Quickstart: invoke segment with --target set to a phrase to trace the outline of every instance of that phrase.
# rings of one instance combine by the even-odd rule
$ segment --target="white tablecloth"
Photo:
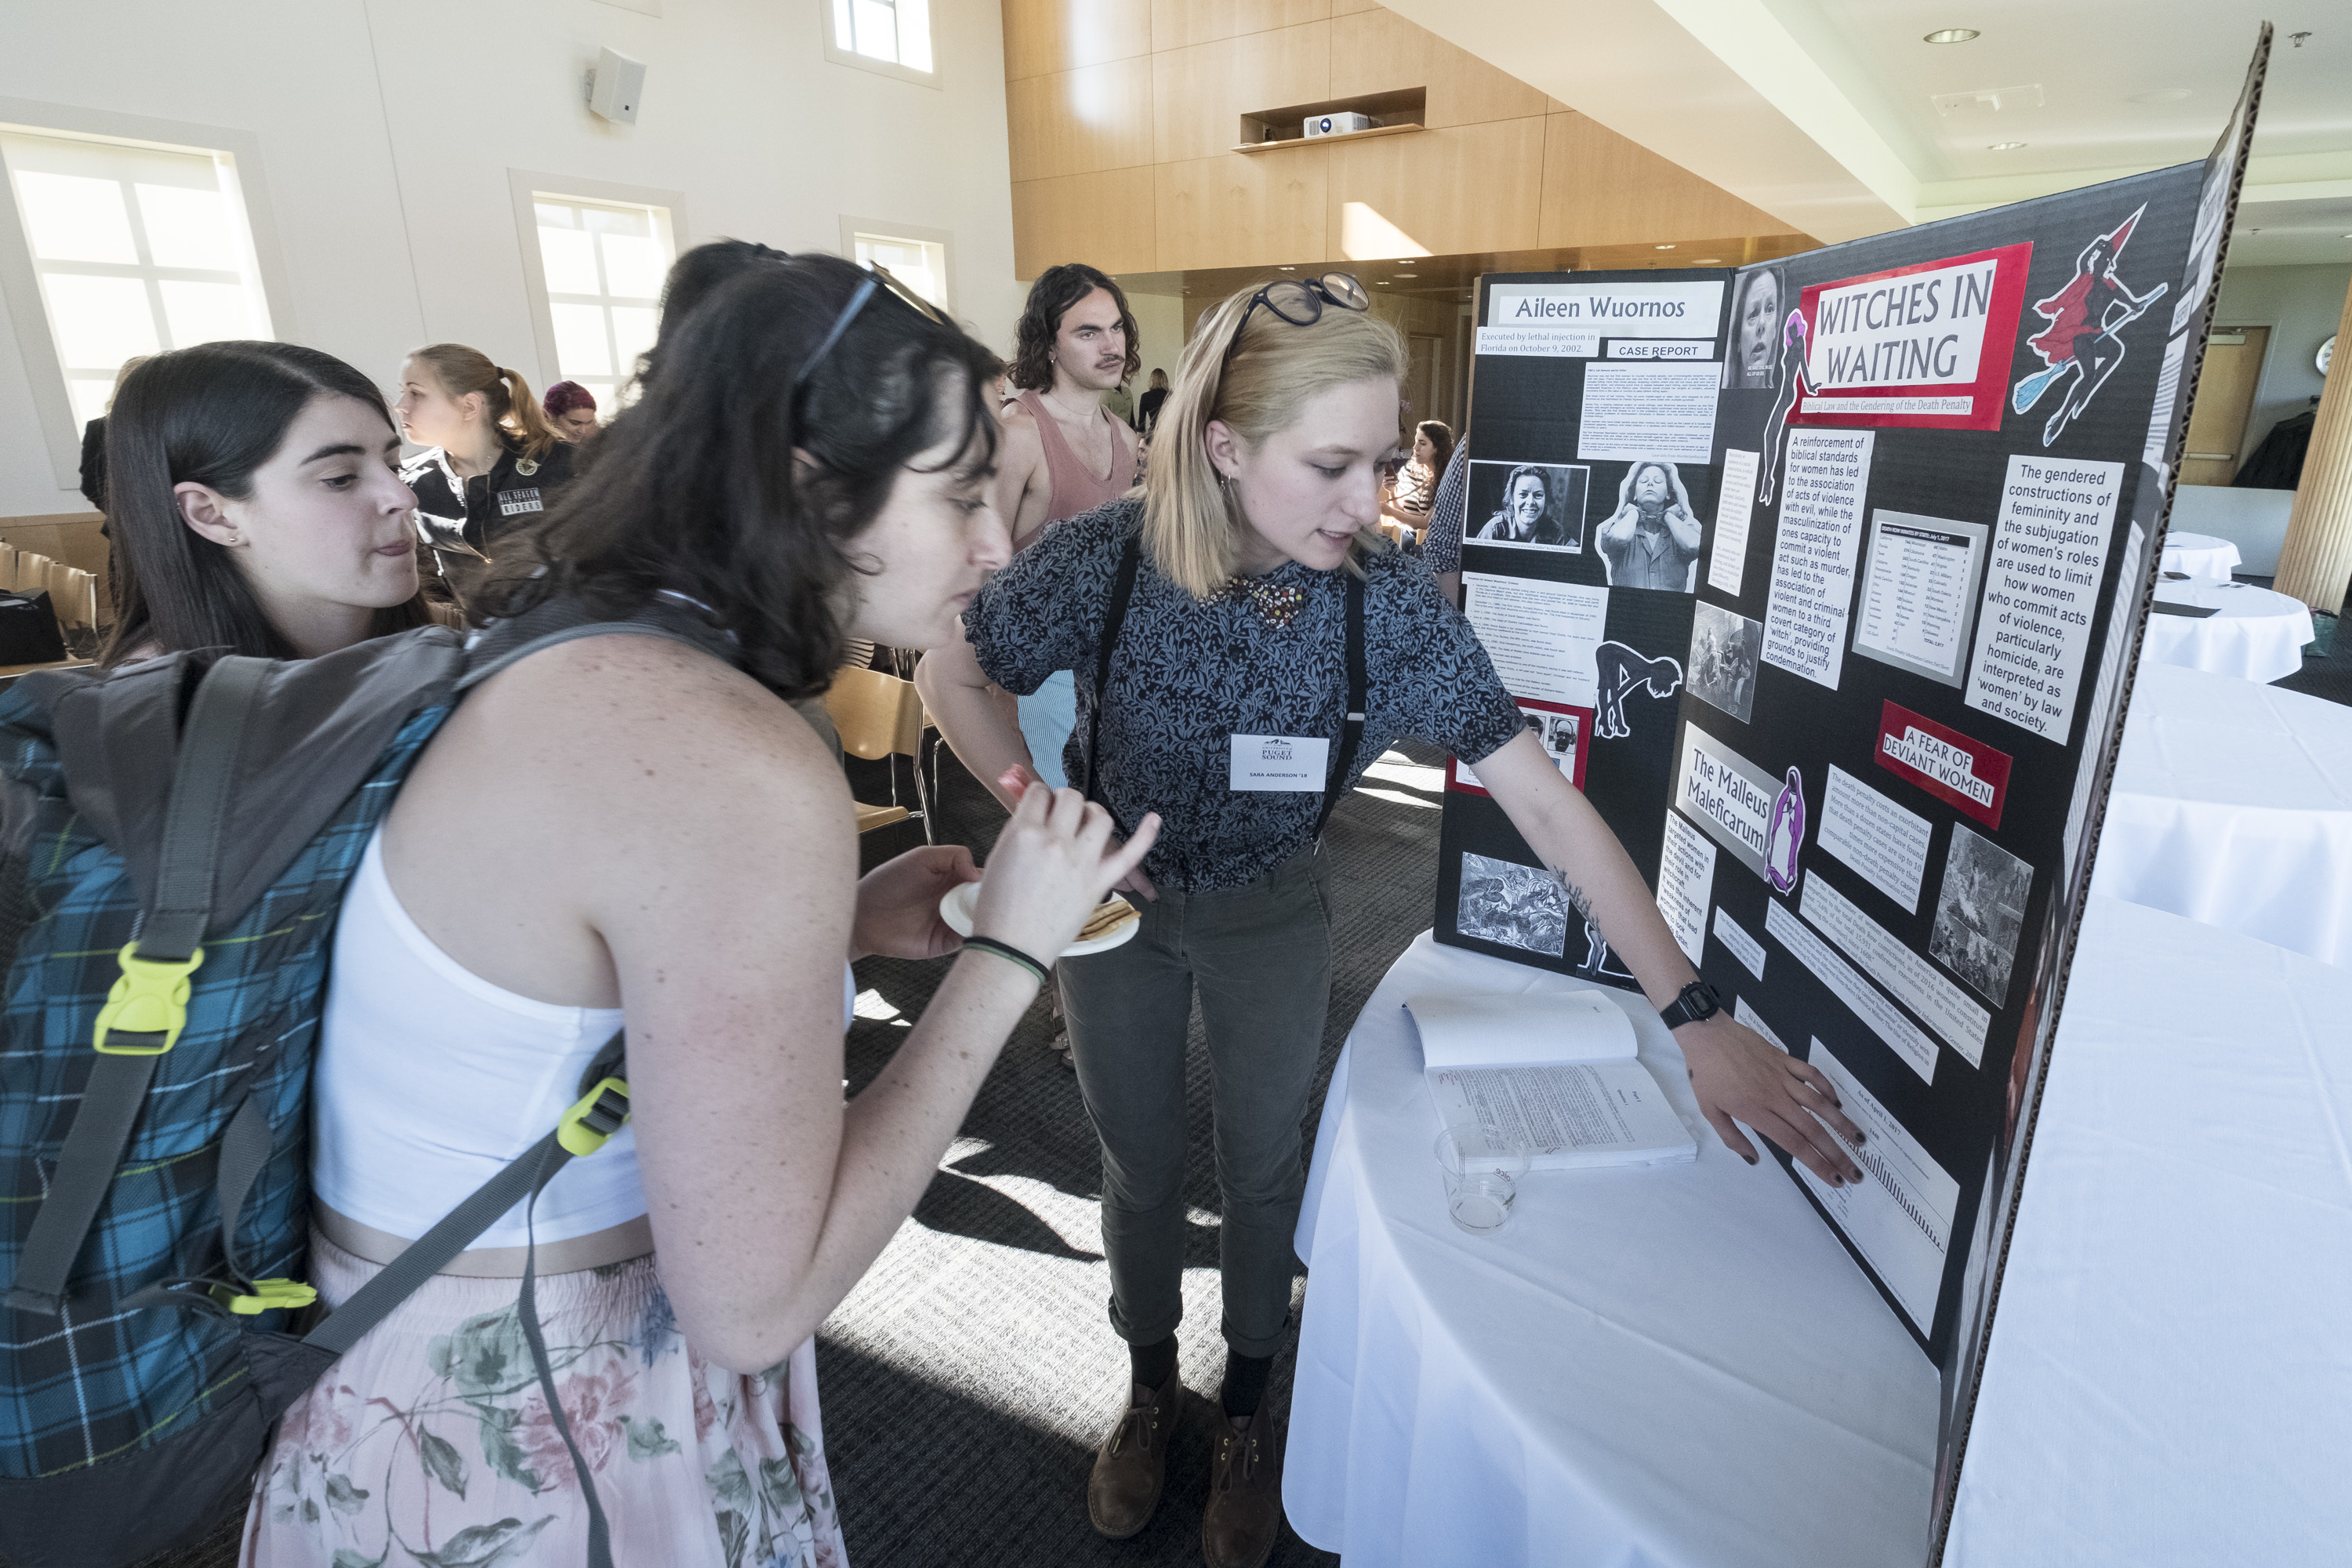
[[[2352,1546],[2352,1489],[2344,1474],[2352,1442],[2352,1357],[2345,1354],[2345,1304],[2352,1300],[2352,1165],[2345,1146],[2352,1103],[2352,974],[2247,939],[2116,900],[2091,900],[2034,1138],[1978,1407],[1966,1451],[1946,1568],[2268,1568],[2346,1562]]]
[[[2094,890],[2242,933],[2340,965],[2352,966],[2352,710],[2319,699],[2194,670],[2148,664],[2137,675],[2094,871]]]
[[[2168,531],[2161,552],[2160,569],[2166,572],[2179,572],[2195,580],[2218,583],[2231,581],[2233,570],[2242,560],[2237,544],[2226,539],[2198,533]]]
[[[2307,607],[2300,600],[2248,584],[2189,582],[2158,584],[2158,601],[2213,608],[2216,614],[2200,618],[2157,613],[2149,615],[2142,666],[2164,663],[2267,683],[2299,670],[2302,665],[2302,647],[2316,635]]]
[[[1451,1226],[1430,1146],[1440,1128],[1402,998],[1427,991],[1573,989],[1575,981],[1433,943],[1424,932],[1395,964],[1365,1006],[1341,1058],[1323,1114],[1297,1246],[1309,1265],[1283,1496],[1293,1528],[1356,1568],[1382,1565],[1579,1568],[1886,1568],[1922,1563],[1927,1549],[1938,1392],[1935,1370],[1787,1175],[1769,1160],[1749,1168],[1699,1121],[1677,1048],[1654,1011],[1624,994],[1643,1056],[1702,1146],[1692,1165],[1530,1174],[1506,1231],[1481,1239]]]

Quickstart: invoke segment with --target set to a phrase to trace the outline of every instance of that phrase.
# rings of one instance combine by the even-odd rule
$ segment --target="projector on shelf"
[[[1375,122],[1370,116],[1358,112],[1341,112],[1307,118],[1304,122],[1305,135],[1310,138],[1366,131],[1373,128]]]

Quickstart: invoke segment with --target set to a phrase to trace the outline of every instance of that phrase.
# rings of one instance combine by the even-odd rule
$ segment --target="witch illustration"
[[[1798,878],[1798,857],[1807,825],[1801,772],[1793,765],[1786,772],[1784,786],[1776,797],[1769,825],[1765,858],[1766,879],[1777,891],[1786,894],[1795,888]]]
[[[2031,307],[2051,324],[2026,342],[2046,367],[2018,381],[2012,391],[2012,410],[2021,415],[2035,405],[2052,387],[2073,378],[2063,400],[2045,424],[2041,441],[2046,448],[2085,407],[2122,362],[2126,350],[2118,334],[2167,294],[2168,285],[2159,282],[2145,294],[2134,294],[2117,277],[2115,269],[2145,208],[2145,203],[2114,230],[2097,237],[2078,256],[2075,274],[2058,292]]]
[[[1780,388],[1766,423],[1762,451],[1763,466],[1758,502],[1769,507],[1773,501],[1780,462],[1780,446],[1787,418],[1793,413],[1799,395],[1812,395],[1819,390],[1811,381],[1806,368],[1810,331],[1801,310],[1791,309],[1784,321],[1780,360]]]

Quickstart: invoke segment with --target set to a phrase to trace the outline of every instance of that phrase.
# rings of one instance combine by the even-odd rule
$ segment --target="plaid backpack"
[[[308,1091],[336,918],[346,885],[411,767],[467,688],[551,642],[616,630],[667,637],[727,657],[723,633],[660,605],[627,622],[599,621],[559,600],[461,646],[455,633],[429,627],[301,663],[183,653],[108,673],[76,670],[24,677],[0,700],[0,1557],[24,1567],[110,1568],[190,1541],[243,1510],[278,1415],[386,1313],[573,1157],[593,1152],[627,1118],[619,1037],[601,1052],[562,1121],[324,1320],[305,1284],[309,1191]],[[559,1430],[572,1444],[538,1333],[529,1268],[521,1283],[521,1322]],[[574,1447],[590,1518],[591,1563],[609,1563],[601,1508]]]

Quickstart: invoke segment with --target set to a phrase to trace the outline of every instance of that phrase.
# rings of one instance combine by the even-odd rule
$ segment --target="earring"
[[[241,542],[241,534],[235,531],[226,534],[224,544],[234,545]]]

